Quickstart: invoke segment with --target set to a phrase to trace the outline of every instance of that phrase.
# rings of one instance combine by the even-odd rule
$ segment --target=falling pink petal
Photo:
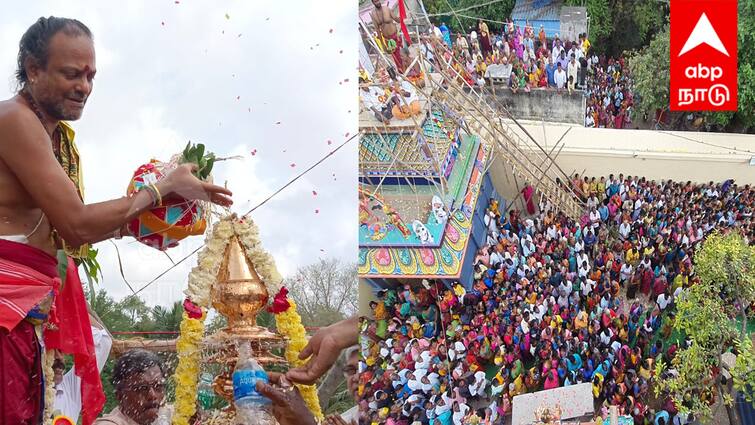
[[[333,33],[334,30],[331,28],[329,31],[329,33]]]
[[[348,138],[350,134],[351,133],[347,132],[344,137],[347,137]]]
[[[240,100],[240,96],[238,96],[237,95],[236,100]]]
[[[257,151],[256,149],[255,149],[251,151],[251,155],[254,156],[256,155]]]
[[[165,26],[165,22],[163,20],[161,23],[162,26]]]
[[[315,214],[319,214],[319,209],[315,209]]]
[[[327,140],[327,144],[330,145],[332,144],[332,141],[331,140]]]
[[[345,78],[347,79],[344,79],[344,82],[349,82],[349,78]]]
[[[315,197],[317,194],[318,193],[314,190],[313,189],[312,193]]]
[[[179,4],[181,2],[179,0],[175,0],[174,2],[175,4]]]
[[[291,163],[290,166],[292,168],[296,167],[296,164],[295,163]]]

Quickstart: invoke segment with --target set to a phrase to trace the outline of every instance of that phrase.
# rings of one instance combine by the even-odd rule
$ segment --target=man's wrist
[[[154,184],[156,188],[160,194],[163,198],[171,194],[174,190],[173,186],[169,177],[166,177]]]
[[[354,316],[331,325],[331,327],[335,327],[335,333],[338,346],[342,349],[347,348],[357,343],[359,331],[358,326],[358,317]]]

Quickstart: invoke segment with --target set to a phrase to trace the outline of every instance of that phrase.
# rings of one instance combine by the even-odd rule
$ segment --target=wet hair
[[[154,366],[158,366],[164,375],[162,360],[153,352],[142,349],[133,349],[128,351],[119,358],[117,360],[113,368],[111,380],[112,385],[117,389],[122,388],[125,382],[131,377],[136,374],[141,373]]]
[[[28,58],[34,59],[38,64],[42,68],[46,67],[49,54],[49,45],[50,41],[54,35],[61,31],[70,36],[77,36],[84,35],[92,40],[93,36],[89,28],[81,22],[75,19],[63,18],[51,16],[47,18],[41,16],[35,23],[31,25],[23,35],[19,43],[19,50],[17,60],[16,78],[19,85],[24,86],[28,81],[28,77],[25,66],[25,63]]]

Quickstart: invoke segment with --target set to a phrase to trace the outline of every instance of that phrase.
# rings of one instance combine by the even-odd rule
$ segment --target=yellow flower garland
[[[277,329],[280,334],[288,338],[288,343],[285,352],[285,358],[293,368],[303,365],[305,361],[299,360],[298,356],[307,344],[307,340],[305,330],[300,317],[296,309],[296,304],[292,299],[288,298],[290,307],[283,312],[275,314],[276,324]],[[318,422],[323,420],[324,417],[320,405],[316,386],[295,384],[298,387],[304,401],[309,409],[313,414]]]
[[[173,425],[189,425],[189,420],[196,412],[197,381],[200,367],[200,352],[199,348],[204,332],[204,322],[206,314],[203,308],[201,319],[192,319],[184,312],[180,328],[180,336],[176,342],[176,349],[179,359],[178,365],[174,375],[175,385],[175,413],[173,419]]]

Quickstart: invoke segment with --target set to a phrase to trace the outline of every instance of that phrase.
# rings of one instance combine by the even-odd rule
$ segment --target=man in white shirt
[[[627,264],[626,262],[622,264],[620,271],[620,281],[623,282],[628,281],[632,273],[632,267],[628,262]]]
[[[599,335],[601,343],[605,346],[609,346],[614,335],[613,331],[609,328],[605,328]]]
[[[560,56],[561,52],[565,50],[563,46],[561,44],[560,40],[554,40],[554,45],[552,49],[552,57],[555,62]]]
[[[376,87],[370,86],[365,83],[361,83],[360,98],[366,109],[370,110],[378,121],[388,124],[389,120],[392,118],[390,108],[386,108],[384,102],[379,101],[379,97],[381,94]]]
[[[584,278],[586,279],[589,274],[590,270],[590,268],[587,262],[588,261],[583,261],[578,269],[578,277],[580,278]]]
[[[82,406],[81,399],[81,378],[77,376],[74,368],[64,374],[65,366],[61,359],[56,359],[53,365],[55,388],[55,399],[53,411],[68,417],[77,424]],[[93,325],[91,329],[95,347],[96,362],[99,371],[101,372],[107,360],[112,344],[112,338],[102,324],[90,315],[90,321]]]
[[[595,281],[589,278],[585,278],[581,283],[581,287],[582,293],[584,297],[588,297],[591,293],[593,288],[595,287],[596,283]]]
[[[570,84],[576,84],[577,80],[578,82],[578,77],[577,72],[578,74],[579,65],[576,60],[574,54],[571,55],[571,59],[569,62],[567,66],[567,79],[571,77],[573,77],[572,83]]]
[[[592,115],[592,107],[588,108],[588,111],[585,116],[585,127],[590,128],[594,127],[595,126],[595,122]]]
[[[583,251],[584,247],[584,241],[583,243],[581,239],[579,239],[575,241],[574,246],[574,251],[577,253],[579,253]]]
[[[671,301],[671,297],[665,293],[662,293],[658,295],[657,300],[657,304],[659,308],[661,311],[665,310],[665,309]]]
[[[557,90],[559,90],[564,89],[566,84],[567,78],[566,72],[563,69],[561,63],[557,63],[557,68],[554,74],[554,80],[556,84]]]
[[[463,420],[470,408],[466,404],[462,403],[454,402],[454,406],[453,413],[452,417],[454,425],[463,425]]]
[[[577,254],[576,259],[577,257],[577,263],[584,266],[585,267],[589,270],[590,264],[590,260],[586,252],[582,252]]]
[[[345,354],[346,364],[344,367],[343,372],[346,379],[347,388],[351,394],[354,400],[358,400],[359,372],[358,374],[359,356],[359,346],[354,346],[346,350]],[[358,405],[356,405],[342,414],[341,417],[348,425],[356,425],[358,422]]]
[[[504,262],[504,258],[501,255],[501,254],[494,250],[490,255],[490,262],[491,266],[498,265]]]
[[[548,228],[546,232],[546,240],[550,241],[556,239],[557,237],[557,230],[555,224],[551,224]]]
[[[600,213],[594,208],[592,208],[592,209],[589,216],[591,222],[593,226],[593,228],[597,227],[600,223],[601,219],[600,217]]]
[[[522,254],[524,257],[528,257],[534,253],[536,248],[532,242],[531,239],[526,239],[522,245]]]
[[[631,230],[631,226],[626,219],[625,221],[621,222],[623,223],[619,226],[619,230],[620,238],[622,241],[627,239]]]

